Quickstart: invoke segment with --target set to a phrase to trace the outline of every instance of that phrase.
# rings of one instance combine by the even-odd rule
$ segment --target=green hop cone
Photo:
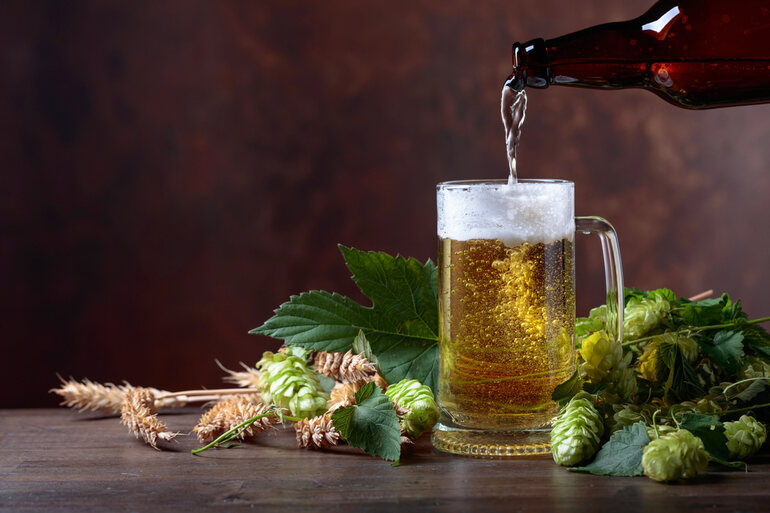
[[[576,319],[575,328],[575,335],[579,337],[584,337],[592,333],[605,329],[607,318],[607,305],[601,305],[601,306],[591,309],[588,317]]]
[[[617,368],[622,360],[623,354],[622,345],[617,341],[612,338],[603,330],[592,334],[583,340],[581,345],[580,354],[584,362],[581,367],[591,383],[600,383],[613,369]]]
[[[410,410],[403,417],[401,423],[402,427],[411,438],[416,439],[424,432],[432,428],[439,419],[439,411],[432,392],[430,388],[413,379],[405,379],[388,387],[385,393],[389,399],[400,407]]]
[[[624,319],[623,326],[625,339],[631,340],[643,337],[651,331],[659,326],[663,318],[671,309],[671,305],[667,300],[660,296],[655,296],[655,298],[643,298],[631,297],[626,305],[624,309]]]
[[[643,449],[642,464],[644,474],[654,480],[662,482],[692,478],[700,471],[706,468],[709,458],[702,441],[687,430],[680,429],[663,435],[652,441]]]
[[[675,432],[677,430],[675,427],[667,425],[658,425],[654,427],[650,425],[646,427],[650,440],[655,440],[662,436]],[[657,427],[657,432],[655,431]]]
[[[724,423],[725,430],[725,434],[727,438],[727,447],[730,452],[730,458],[735,459],[744,460],[757,452],[765,442],[767,434],[765,425],[750,416],[744,415],[737,421]]]
[[[654,340],[647,345],[638,361],[639,364],[638,369],[643,378],[653,383],[662,381],[666,372],[666,367],[660,356],[660,341]]]
[[[552,426],[551,437],[551,449],[554,461],[562,466],[571,466],[576,465],[593,457],[599,446],[601,438],[604,432],[604,426],[602,417],[594,407],[590,395],[584,392],[579,392],[567,405]]]
[[[612,404],[631,401],[637,395],[638,387],[635,370],[630,367],[631,360],[633,356],[629,351],[618,365],[605,379],[606,388],[602,395],[604,399],[608,404]]]
[[[739,380],[755,378],[770,377],[770,364],[765,359],[754,356],[747,356],[745,359],[745,363],[738,373]]]
[[[317,376],[309,367],[304,358],[295,355],[280,353],[276,354],[268,351],[264,353],[262,359],[255,365],[261,372],[258,382],[258,386],[264,404],[273,404],[289,410],[294,417],[309,418],[325,413],[328,408],[327,402],[330,397],[323,390]]]
[[[641,410],[641,408],[633,404],[613,404],[612,407],[614,411],[613,415],[607,419],[607,426],[610,432],[615,433],[613,432],[621,430],[625,427],[630,426],[640,421],[645,422],[646,424],[646,419]]]

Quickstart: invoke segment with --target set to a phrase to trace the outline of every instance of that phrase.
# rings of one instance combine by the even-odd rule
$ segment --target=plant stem
[[[677,334],[689,332],[699,332],[732,327],[736,325],[735,321],[732,322],[698,327],[692,327],[681,329],[671,333]],[[658,334],[626,341],[622,342],[622,346],[626,347],[627,346],[635,345],[641,342],[652,339],[660,335]],[[752,320],[744,321],[740,324],[746,324],[746,325],[766,322],[770,321],[770,316]]]
[[[232,428],[204,447],[199,448],[191,451],[194,455],[216,446],[224,442],[230,441],[238,436],[246,428],[258,420],[265,417],[272,416],[278,417],[284,420],[288,420],[292,422],[297,422],[303,419],[300,418],[284,415],[277,411],[269,411],[255,416],[247,420]]]
[[[193,390],[174,392],[160,395],[155,399],[162,399],[182,396],[186,396],[190,397],[208,395],[228,395],[251,394],[260,392],[255,388],[227,388],[225,389],[207,389]]]
[[[752,406],[736,409],[728,410],[723,412],[719,414],[721,416],[730,414],[738,412],[750,411],[750,410],[768,407],[770,407],[770,403],[763,403],[765,404],[752,405]]]

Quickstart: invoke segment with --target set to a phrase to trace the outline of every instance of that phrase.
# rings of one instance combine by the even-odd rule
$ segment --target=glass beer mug
[[[433,430],[432,441],[436,449],[457,454],[497,457],[550,453],[550,425],[559,407],[551,398],[557,386],[569,380],[576,372],[575,334],[574,233],[597,233],[602,242],[610,319],[607,324],[612,336],[622,338],[623,280],[617,237],[610,223],[598,217],[574,217],[574,183],[562,180],[522,180],[512,184],[502,181],[449,181],[437,185],[439,256],[439,363],[438,396],[441,418]]]

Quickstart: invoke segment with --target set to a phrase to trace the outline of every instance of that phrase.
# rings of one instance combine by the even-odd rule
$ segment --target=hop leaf
[[[554,461],[559,464],[565,466],[576,465],[591,458],[596,452],[599,446],[601,438],[604,432],[602,417],[595,408],[588,394],[581,392],[576,395],[568,404],[553,424],[551,434],[551,448]]]
[[[600,383],[611,371],[619,366],[623,356],[622,346],[618,341],[611,339],[605,331],[601,330],[584,339],[580,350],[580,354],[584,361],[581,367],[592,383]]]
[[[752,417],[743,414],[738,421],[724,423],[725,433],[727,440],[727,447],[729,451],[731,459],[735,459],[744,460],[757,452],[765,442],[767,434],[766,428],[763,424]]]
[[[388,387],[385,395],[400,408],[410,410],[402,417],[401,426],[409,436],[416,439],[423,433],[435,425],[439,417],[439,411],[430,388],[414,380],[406,379]]]
[[[355,338],[360,331],[364,332],[384,378],[391,384],[406,378],[416,379],[436,390],[438,371],[438,336],[437,267],[429,260],[423,264],[413,258],[394,257],[382,252],[367,252],[340,246],[340,250],[353,279],[363,293],[371,299],[372,307],[366,307],[340,294],[321,291],[312,291],[293,296],[275,311],[275,315],[248,333],[265,335],[281,339],[287,344],[320,351],[343,352],[351,349]]]
[[[708,463],[708,454],[705,449],[702,441],[687,430],[678,430],[664,435],[648,444],[644,449],[642,459],[642,466],[645,475],[657,481],[664,482],[692,478],[700,471],[705,469]]]
[[[400,458],[401,444],[400,428],[397,415],[392,403],[373,382],[368,382],[355,394],[356,404],[337,409],[332,414],[333,426],[350,445],[360,448],[374,456],[378,456],[390,461],[396,461]]]
[[[630,340],[643,337],[659,326],[662,320],[671,309],[671,305],[669,301],[665,299],[660,295],[646,298],[630,297],[624,309],[624,337]]]
[[[294,416],[303,418],[314,417],[324,413],[328,407],[327,403],[329,396],[323,390],[317,376],[308,366],[304,358],[284,353],[275,354],[269,351],[264,353],[262,359],[255,365],[261,372],[258,384],[263,401],[268,404],[274,404],[280,407],[289,409]]]

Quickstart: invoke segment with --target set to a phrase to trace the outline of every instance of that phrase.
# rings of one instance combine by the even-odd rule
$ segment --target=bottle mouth
[[[517,92],[521,91],[525,88],[526,82],[526,73],[525,69],[522,65],[522,57],[524,49],[520,43],[517,42],[512,45],[512,62],[513,68],[512,73],[505,82],[505,85]]]

